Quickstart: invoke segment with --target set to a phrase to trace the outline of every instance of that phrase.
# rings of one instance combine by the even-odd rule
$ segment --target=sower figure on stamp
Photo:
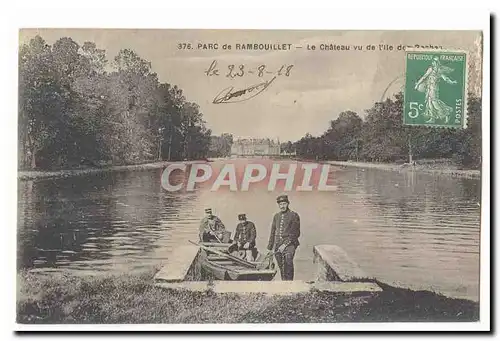
[[[280,270],[282,280],[293,280],[294,276],[294,258],[296,249],[299,245],[298,239],[300,235],[300,216],[295,212],[290,210],[288,196],[284,195],[277,196],[277,202],[281,212],[276,213],[273,218],[270,236],[268,246],[268,250],[270,251],[274,250],[276,259]]]
[[[206,216],[201,220],[199,232],[199,237],[201,242],[224,242],[225,237],[226,233],[224,225],[220,219],[212,213],[212,209],[208,208],[205,211]]]
[[[244,251],[246,260],[251,261],[255,260],[257,255],[256,242],[256,228],[253,222],[247,220],[246,214],[239,214],[238,217],[239,222],[236,228],[235,234],[233,240],[233,244],[229,247],[228,252],[231,253],[235,251]]]

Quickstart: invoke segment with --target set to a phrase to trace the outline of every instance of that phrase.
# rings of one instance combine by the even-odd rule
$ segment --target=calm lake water
[[[312,247],[318,244],[335,244],[341,246],[361,267],[367,274],[387,283],[417,289],[429,289],[451,296],[478,300],[480,219],[480,180],[460,179],[425,174],[403,173],[372,169],[342,168],[332,167],[329,183],[336,185],[338,190],[330,192],[289,192],[291,208],[300,214],[301,220],[300,246],[296,256],[296,279],[310,280],[313,276]],[[255,223],[258,231],[257,247],[266,248],[272,216],[277,210],[275,199],[279,191],[269,192],[264,185],[251,186],[249,192],[211,191],[204,185],[192,192],[183,191],[170,193],[163,189],[160,182],[162,170],[112,173],[52,180],[19,181],[18,268],[40,271],[68,271],[80,274],[134,273],[162,263],[176,245],[188,243],[189,239],[196,240],[200,221],[205,207],[212,207],[228,229],[234,231],[238,213],[246,213],[249,219]],[[211,165],[221,167],[220,161]],[[248,161],[237,160],[240,165]],[[271,160],[258,160],[267,164]]]

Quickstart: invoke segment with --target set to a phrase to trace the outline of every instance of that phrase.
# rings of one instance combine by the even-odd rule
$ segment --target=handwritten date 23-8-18
[[[246,75],[255,75],[259,77],[264,77],[264,76],[273,74],[279,76],[290,76],[291,71],[294,65],[281,65],[281,67],[275,70],[268,69],[268,68],[264,63],[255,68],[248,67],[243,64],[236,65],[232,64],[227,65],[227,68],[219,69],[218,63],[215,59],[204,73],[208,76],[224,76],[230,78],[242,77]]]

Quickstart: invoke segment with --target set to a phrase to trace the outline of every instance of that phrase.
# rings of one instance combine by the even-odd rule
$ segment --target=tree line
[[[282,145],[282,149],[288,152],[296,151],[298,157],[309,159],[313,156],[318,160],[336,160],[345,161],[349,160],[375,162],[411,162],[418,159],[437,159],[444,158],[451,159],[461,167],[475,169],[480,168],[481,162],[481,98],[468,94],[468,125],[466,129],[453,129],[407,126],[402,125],[403,109],[403,93],[397,93],[393,98],[389,98],[382,102],[375,103],[373,107],[367,110],[364,120],[356,113],[351,111],[342,112],[337,119],[331,121],[327,130],[320,136],[315,137],[308,133],[296,142],[287,142]]]
[[[210,157],[229,157],[231,154],[231,147],[233,143],[233,135],[228,133],[224,133],[219,136],[211,136],[211,141],[209,150],[208,155]]]
[[[69,167],[132,164],[160,160],[187,160],[229,156],[233,139],[231,133],[212,137],[198,105],[187,100],[181,89],[174,85],[159,82],[158,77],[151,69],[151,64],[129,49],[121,49],[110,63],[106,58],[106,51],[98,48],[94,42],[86,42],[81,46],[70,38],[61,38],[51,46],[38,35],[19,49],[19,168],[24,169],[57,169]],[[432,158],[451,158],[462,167],[479,168],[481,163],[481,99],[470,94],[468,98],[468,127],[464,129],[439,129],[402,126],[403,94],[399,93],[367,110],[364,119],[352,111],[341,112],[322,135],[314,137],[309,133],[296,142],[289,141],[281,144],[282,152],[296,152],[298,157],[309,159],[313,157],[319,160],[352,160],[376,162],[407,162],[413,159]]]
[[[129,49],[121,49],[110,63],[106,58],[106,51],[98,48],[94,42],[86,42],[81,46],[70,38],[61,38],[52,45],[47,44],[39,35],[20,47],[19,56],[19,168],[24,169],[53,169],[86,165],[117,164],[132,164],[161,159],[175,160],[198,159],[206,157],[209,149],[211,132],[208,128],[198,105],[187,101],[181,89],[174,85],[159,82],[158,77],[151,69],[151,64]]]

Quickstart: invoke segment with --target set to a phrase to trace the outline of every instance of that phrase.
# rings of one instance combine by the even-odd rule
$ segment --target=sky
[[[231,133],[237,137],[268,137],[282,141],[299,139],[307,133],[317,136],[323,133],[329,126],[330,121],[336,119],[341,112],[351,110],[363,117],[368,109],[376,102],[391,96],[402,89],[404,72],[404,52],[398,45],[436,46],[444,49],[463,50],[469,51],[469,90],[480,95],[481,81],[481,33],[476,31],[343,31],[187,30],[32,29],[20,30],[20,44],[25,43],[38,34],[51,45],[61,37],[70,37],[81,45],[86,41],[95,42],[98,48],[106,50],[108,60],[112,60],[120,49],[130,48],[143,58],[151,62],[152,70],[157,73],[160,80],[182,88],[187,100],[198,104],[207,124],[214,134]],[[233,91],[242,90],[270,80],[276,77],[263,92],[248,100],[236,103],[212,103],[217,94],[229,87],[234,87]],[[236,50],[236,44],[291,44],[291,49],[271,51]],[[235,65],[234,73],[239,72],[239,66],[244,65],[245,74],[241,77],[226,77],[231,65]],[[350,50],[320,50],[320,44],[350,46]],[[207,76],[205,72],[215,60],[220,76]],[[293,65],[288,76],[276,74],[279,68]],[[198,44],[218,44],[218,49],[198,49]],[[191,43],[192,49],[178,49],[181,43]],[[258,77],[258,67],[265,64],[263,76]],[[231,44],[232,50],[222,49],[223,44]],[[362,50],[354,50],[353,46],[360,46]],[[367,49],[370,44],[375,50]]]

